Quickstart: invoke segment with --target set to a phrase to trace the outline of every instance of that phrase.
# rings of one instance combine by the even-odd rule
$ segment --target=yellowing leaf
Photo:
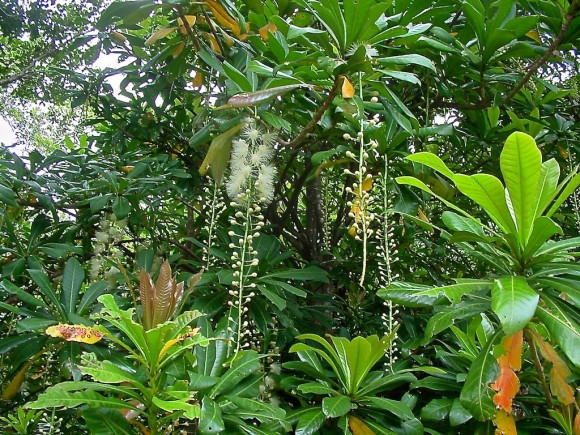
[[[26,373],[32,362],[33,361],[29,361],[24,363],[6,387],[2,393],[1,398],[3,400],[10,400],[14,398],[18,392],[25,379]]]
[[[342,78],[341,94],[343,98],[348,99],[353,98],[353,97],[355,93],[355,89],[353,85],[351,83],[345,76],[341,76]]]
[[[180,32],[184,35],[188,35],[188,32],[186,26],[180,16],[177,20],[179,27]],[[196,16],[192,15],[185,15],[184,17],[186,20],[188,24],[190,29],[195,25],[196,21]]]
[[[238,134],[242,127],[242,123],[232,128],[213,139],[204,160],[200,166],[199,171],[203,177],[211,167],[211,174],[217,184],[221,186],[221,181],[231,155],[231,146],[234,136]]]
[[[557,145],[557,148],[560,154],[564,159],[568,159],[570,156],[570,155],[567,149],[561,146],[562,145]]]
[[[373,185],[373,179],[371,178],[366,178],[362,183],[361,189],[363,190],[361,191],[367,192],[371,190]]]
[[[500,367],[500,373],[495,382],[491,384],[491,388],[498,392],[493,397],[494,404],[510,415],[511,414],[513,397],[519,392],[520,386],[519,380],[517,374],[509,367],[503,366],[505,367]]]
[[[355,226],[351,226],[348,231],[348,233],[351,237],[355,237],[356,235],[356,228]]]
[[[145,45],[149,46],[153,44],[158,40],[164,38],[170,34],[177,29],[179,28],[177,27],[173,27],[169,28],[166,28],[160,29],[155,32],[146,40]]]
[[[497,428],[494,435],[517,435],[517,431],[515,423],[513,416],[506,414],[503,410],[498,410],[496,414],[496,418],[492,421]]]
[[[217,40],[213,34],[207,32],[203,32],[202,34],[205,39],[209,42],[211,49],[215,52],[219,54],[223,54],[219,44]]]
[[[200,328],[195,328],[190,331],[189,332],[169,341],[164,345],[159,354],[159,360],[160,360],[165,356],[169,349],[175,345],[177,343],[184,340],[197,334]]]
[[[82,342],[82,343],[93,344],[99,341],[103,338],[104,334],[96,329],[82,325],[57,324],[46,329],[45,333],[50,336],[63,339],[67,341]]]
[[[171,54],[174,59],[178,57],[183,51],[185,46],[185,42],[181,42],[174,48]]]
[[[277,28],[274,24],[270,23],[266,24],[266,25],[259,29],[259,33],[263,41],[267,42],[269,38],[268,32],[275,33],[277,29]]]
[[[194,77],[192,77],[191,82],[193,87],[196,88],[200,88],[203,84],[203,75],[201,72],[197,71],[196,70]]]
[[[422,209],[422,208],[419,207],[418,212],[418,217],[424,222],[428,223],[430,222],[427,216]]]
[[[230,16],[224,8],[215,0],[207,0],[205,3],[211,11],[214,17],[219,24],[229,29],[233,32],[235,36],[239,38],[241,33],[239,24],[234,18]]]
[[[123,44],[127,41],[126,37],[122,34],[118,32],[114,31],[111,31],[109,34],[112,39],[118,43]]]
[[[128,166],[121,166],[120,169],[122,171],[126,173],[127,173],[131,172],[134,168],[134,166],[130,165],[126,165]]]
[[[370,429],[362,420],[354,416],[350,415],[349,414],[348,419],[349,427],[353,434],[354,435],[375,435],[375,432]]]
[[[539,34],[536,30],[531,30],[525,34],[526,36],[541,44],[542,42],[542,41]]]

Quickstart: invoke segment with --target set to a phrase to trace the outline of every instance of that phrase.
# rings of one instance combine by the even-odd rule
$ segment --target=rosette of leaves
[[[580,238],[549,240],[556,235],[564,233],[554,219],[555,213],[580,184],[580,175],[573,171],[560,183],[560,168],[554,158],[542,163],[542,156],[533,138],[525,133],[513,133],[507,140],[500,156],[500,167],[505,185],[496,177],[486,174],[467,175],[455,173],[436,155],[429,153],[412,154],[408,159],[426,166],[446,177],[466,196],[478,205],[487,216],[488,220],[479,220],[463,209],[439,196],[420,180],[412,177],[399,177],[396,182],[416,187],[437,198],[454,211],[443,212],[442,221],[453,233],[443,232],[444,236],[491,271],[491,276],[472,279],[458,279],[450,285],[433,287],[406,282],[396,282],[378,292],[378,296],[408,307],[434,307],[435,313],[427,323],[425,337],[427,341],[464,320],[486,313],[489,319],[495,319],[498,332],[487,340],[472,363],[461,393],[461,403],[477,420],[485,421],[496,417],[495,393],[489,385],[497,381],[500,370],[496,358],[492,354],[493,347],[503,336],[511,336],[522,330],[545,330],[545,339],[557,343],[560,349],[577,370],[580,365],[580,319],[578,315],[578,267],[572,260],[577,254],[573,251],[580,246]],[[551,392],[545,388],[546,400],[551,401]],[[537,368],[542,368],[537,354],[534,359]],[[542,383],[545,375],[540,371],[538,375]],[[526,340],[531,347],[536,345],[531,340]],[[526,333],[526,338],[534,336]]]
[[[208,339],[199,334],[197,329],[189,325],[202,314],[196,311],[186,311],[175,318],[148,329],[134,320],[135,309],[121,310],[112,295],[103,295],[98,299],[104,308],[93,317],[112,326],[97,325],[93,328],[125,352],[125,358],[103,359],[95,353],[84,353],[80,369],[83,374],[91,377],[93,381],[74,381],[62,383],[49,388],[27,407],[34,409],[51,408],[70,408],[81,407],[87,425],[106,425],[111,428],[121,428],[113,433],[131,433],[130,421],[141,426],[145,421],[151,434],[157,434],[161,428],[180,418],[195,419],[201,416],[201,407],[185,380],[178,380],[168,375],[165,369],[194,346],[208,346]]]
[[[327,433],[396,433],[423,434],[423,426],[406,404],[400,401],[385,397],[393,389],[416,380],[415,376],[408,372],[386,374],[386,370],[372,370],[384,356],[394,335],[359,337],[349,340],[343,337],[328,336],[329,340],[314,334],[304,334],[297,337],[300,341],[309,341],[313,344],[297,343],[291,347],[290,352],[296,352],[300,360],[285,363],[283,367],[296,373],[296,376],[282,376],[280,384],[300,403],[300,407],[288,413],[288,421],[295,426],[295,433],[300,434]]]

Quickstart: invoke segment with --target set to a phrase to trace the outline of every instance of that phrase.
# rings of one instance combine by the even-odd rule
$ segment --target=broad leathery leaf
[[[49,278],[43,271],[36,269],[29,269],[28,271],[31,277],[44,297],[53,304],[53,308],[57,309],[63,320],[67,318],[64,308],[60,302],[52,285]]]
[[[400,55],[377,59],[381,65],[406,65],[413,64],[425,67],[435,72],[436,70],[434,65],[432,61],[425,57],[421,55],[417,54],[409,54],[405,55]]]
[[[82,410],[82,416],[91,434],[96,435],[108,435],[112,434],[119,435],[132,435],[134,432],[131,425],[123,415],[118,411],[114,409],[89,409]]]
[[[422,164],[431,168],[439,172],[443,175],[450,179],[453,179],[454,174],[441,159],[441,158],[436,155],[432,153],[426,152],[420,152],[418,153],[412,154],[406,157],[406,159],[414,162]]]
[[[420,416],[422,421],[441,421],[445,420],[448,416],[451,410],[453,403],[453,399],[432,399],[428,404],[424,406],[421,410]]]
[[[322,408],[323,412],[327,418],[333,418],[342,416],[348,413],[354,406],[351,401],[347,396],[339,395],[332,397],[327,397],[323,398],[322,403]]]
[[[540,201],[538,186],[542,163],[542,156],[533,138],[525,133],[515,132],[508,137],[500,156],[500,167],[512,205],[518,230],[518,236],[521,246],[525,246],[530,236]]]
[[[453,284],[445,286],[437,287],[418,293],[420,295],[436,297],[441,294],[444,294],[451,302],[455,304],[460,302],[462,297],[474,291],[486,290],[492,287],[492,282],[487,280],[458,279],[456,284]]]
[[[311,435],[316,433],[320,428],[326,419],[326,418],[323,412],[320,408],[314,408],[316,409],[311,409],[303,413],[300,417],[297,423],[295,431],[295,435]]]
[[[338,0],[320,0],[316,2],[306,3],[315,10],[312,11],[316,17],[326,28],[338,46],[341,52],[344,52],[347,48],[347,35],[346,24],[343,12],[343,7],[340,5]]]
[[[489,302],[485,300],[478,301],[466,300],[456,304],[446,307],[431,317],[428,322],[425,329],[425,337],[429,339],[435,335],[445,330],[455,323],[458,320],[470,318],[488,310],[489,310]]]
[[[536,188],[536,194],[538,198],[537,205],[535,212],[535,217],[537,218],[542,215],[551,201],[553,201],[558,190],[558,182],[560,175],[560,167],[558,163],[555,159],[550,159],[542,164],[538,180],[538,184]]]
[[[492,309],[498,316],[505,334],[510,335],[514,334],[524,328],[534,315],[539,299],[539,294],[534,291],[529,285],[524,277],[516,276],[509,276],[495,280],[491,293],[491,305]]]
[[[544,295],[542,299],[546,306],[539,306],[536,314],[547,328],[551,336],[560,346],[562,350],[570,360],[576,367],[580,367],[580,325],[571,318],[558,304],[565,304],[559,300],[557,303]]]
[[[61,383],[57,385],[49,388],[40,395],[36,401],[27,404],[27,407],[34,409],[55,408],[72,408],[83,405],[86,405],[92,408],[101,408],[132,409],[137,410],[137,408],[122,400],[112,397],[106,397],[93,390],[69,391],[67,387],[66,390]]]
[[[83,353],[82,360],[81,371],[85,374],[90,375],[95,381],[105,383],[113,383],[111,384],[126,382],[130,382],[131,384],[145,388],[136,378],[134,372],[130,372],[115,364],[107,360],[99,361],[94,353]]]
[[[545,242],[553,236],[557,234],[563,234],[561,227],[549,218],[544,216],[540,216],[535,219],[532,232],[529,237],[525,245],[524,249],[523,258],[531,258]]]
[[[226,105],[216,108],[216,110],[221,109],[237,108],[257,106],[293,90],[300,88],[314,89],[314,85],[302,84],[289,85],[281,86],[249,93],[243,93],[232,96],[228,101]]]
[[[496,433],[499,433],[503,435],[517,435],[517,431],[515,423],[513,416],[507,413],[502,410],[497,410],[496,417],[492,420],[497,429]]]
[[[442,302],[443,298],[436,295],[428,295],[422,294],[426,291],[433,290],[430,286],[405,282],[395,282],[377,292],[377,296],[383,299],[392,301],[400,305],[413,308],[434,306]]]
[[[221,186],[222,179],[231,155],[231,147],[234,136],[238,134],[242,128],[242,124],[233,127],[213,139],[204,160],[200,166],[199,171],[200,175],[204,176],[209,168],[211,170],[211,174],[217,186]]]
[[[413,414],[410,408],[402,402],[394,400],[381,397],[366,397],[365,400],[369,402],[370,406],[376,409],[385,410],[391,413],[396,416],[402,420],[410,420],[414,418]]]
[[[190,419],[195,419],[201,417],[201,412],[200,405],[197,403],[192,404],[186,400],[176,400],[172,401],[166,400],[162,400],[157,397],[153,397],[152,401],[154,405],[168,412],[183,411],[184,416]]]
[[[501,354],[498,358],[498,364],[502,367],[508,367],[517,371],[521,370],[521,364],[523,340],[523,331],[520,331],[515,334],[510,336],[506,336],[499,347]]]
[[[188,35],[188,32],[184,22],[181,17],[177,17],[177,23],[179,26],[180,33],[184,35]],[[185,15],[184,17],[190,29],[195,25],[197,17],[194,15]]]
[[[74,313],[76,310],[76,306],[81,286],[85,277],[85,273],[81,265],[77,259],[72,256],[66,263],[63,274],[62,287],[62,297],[64,306],[68,313]]]
[[[354,416],[348,415],[348,421],[349,427],[353,435],[375,435],[375,432],[370,429],[364,422],[364,421]]]
[[[103,333],[93,328],[82,325],[77,325],[59,324],[51,326],[46,329],[45,333],[50,336],[63,339],[67,341],[71,341],[90,344],[94,344],[102,339],[104,335]]]
[[[199,423],[199,428],[202,433],[218,433],[225,430],[225,424],[222,417],[221,409],[218,404],[207,396],[204,396],[202,400],[201,417]]]
[[[580,184],[580,174],[575,174],[570,180],[563,188],[559,196],[557,197],[552,206],[546,214],[549,217],[553,215],[557,210],[576,189]]]
[[[154,32],[145,42],[145,46],[149,46],[153,44],[160,39],[164,38],[176,30],[180,28],[178,27],[169,27],[171,28],[166,28],[160,29]]]
[[[230,369],[225,372],[209,393],[210,398],[215,399],[220,394],[226,393],[229,390],[236,386],[245,378],[252,373],[256,372],[260,368],[259,359],[262,357],[253,351],[241,351],[232,362]]]
[[[463,406],[466,409],[477,419],[481,421],[486,421],[492,419],[495,415],[495,406],[493,402],[494,391],[488,385],[497,378],[499,371],[497,363],[491,351],[494,344],[501,332],[496,332],[488,341],[481,350],[476,359],[470,368],[464,385],[461,391],[460,399]]]
[[[496,177],[486,174],[477,174],[470,176],[459,174],[453,176],[453,180],[460,192],[467,196],[483,208],[493,221],[501,228],[504,233],[516,233],[516,228],[506,202],[504,188],[500,181]]]

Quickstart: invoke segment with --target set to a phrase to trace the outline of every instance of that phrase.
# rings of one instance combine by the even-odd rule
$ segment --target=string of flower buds
[[[206,263],[206,270],[209,270],[211,266],[214,266],[216,257],[211,254],[211,249],[212,249],[215,237],[215,229],[217,214],[225,209],[225,204],[223,201],[221,190],[216,181],[213,181],[212,198],[210,205],[210,217],[208,225],[206,226],[207,236],[207,245],[203,248],[204,260]],[[206,193],[210,193],[209,188],[205,188]]]
[[[233,251],[231,258],[233,271],[232,288],[229,292],[233,299],[227,302],[230,307],[229,321],[236,327],[229,326],[230,332],[234,333],[236,345],[235,354],[251,344],[247,341],[243,343],[245,336],[252,336],[248,321],[244,317],[248,310],[248,305],[255,295],[256,283],[252,282],[257,276],[256,268],[259,264],[258,254],[253,245],[253,240],[260,236],[260,231],[264,225],[264,217],[261,213],[261,205],[267,205],[273,198],[275,169],[271,162],[274,152],[275,135],[261,130],[254,122],[250,122],[242,131],[242,138],[233,141],[230,176],[226,184],[226,189],[232,201],[230,205],[238,210],[230,220],[233,229],[227,234],[234,240],[228,245]]]

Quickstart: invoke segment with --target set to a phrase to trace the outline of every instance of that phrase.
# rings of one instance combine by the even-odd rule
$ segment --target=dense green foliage
[[[18,130],[17,136],[26,153],[5,147],[0,153],[0,367],[3,433],[181,433],[415,434],[466,433],[580,433],[577,391],[580,362],[579,266],[575,261],[580,243],[580,203],[576,162],[580,151],[579,86],[580,2],[576,0],[251,0],[70,2],[38,5],[9,0],[0,4],[0,85],[5,98],[0,110]],[[103,69],[91,65],[99,55],[117,56],[119,63]]]

